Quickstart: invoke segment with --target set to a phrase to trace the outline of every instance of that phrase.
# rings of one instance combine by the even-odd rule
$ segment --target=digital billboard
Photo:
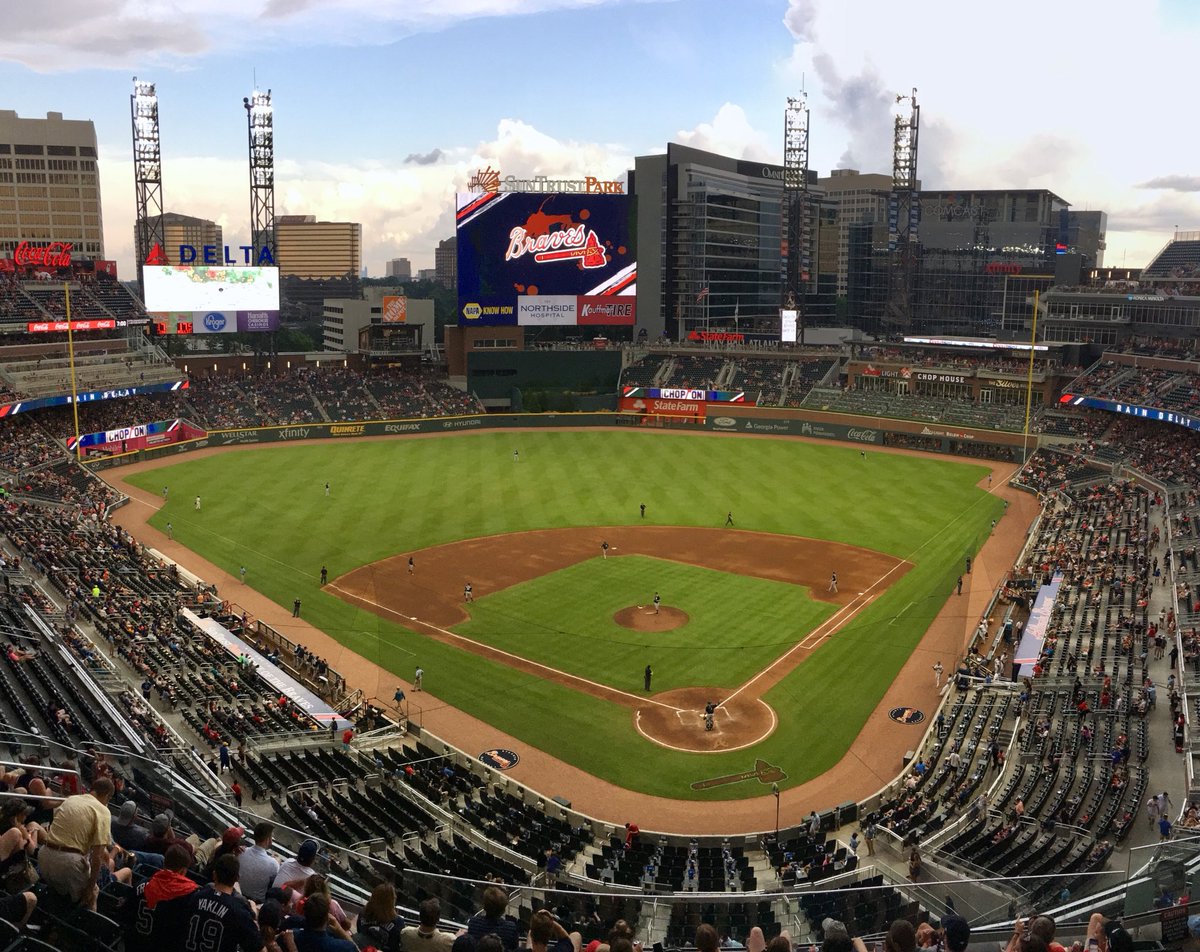
[[[636,319],[635,205],[631,196],[621,194],[488,192],[457,195],[458,308],[460,325],[633,325]]]
[[[275,267],[144,266],[145,307],[152,316],[170,314],[178,318],[189,314],[196,333],[231,333],[239,331],[275,330],[278,326],[279,296],[279,271]]]

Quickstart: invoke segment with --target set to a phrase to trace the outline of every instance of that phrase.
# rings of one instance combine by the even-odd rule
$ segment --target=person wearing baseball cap
[[[280,866],[279,871],[272,882],[272,886],[278,886],[291,885],[296,888],[302,887],[304,881],[314,874],[314,870],[311,865],[315,859],[319,848],[316,841],[309,839],[303,842],[296,854],[295,858],[284,861]]]

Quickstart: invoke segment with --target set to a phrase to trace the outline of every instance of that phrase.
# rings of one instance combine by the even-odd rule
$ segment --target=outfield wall
[[[808,410],[706,403],[704,418],[609,412],[588,413],[494,414],[353,423],[318,423],[211,430],[194,439],[86,461],[89,467],[97,470],[206,448],[329,439],[446,433],[491,429],[598,426],[603,427],[664,427],[715,432],[784,435],[927,451],[1015,462],[1021,458],[1023,439],[1021,434],[984,430]],[[1030,436],[1030,450],[1037,448],[1037,436]]]

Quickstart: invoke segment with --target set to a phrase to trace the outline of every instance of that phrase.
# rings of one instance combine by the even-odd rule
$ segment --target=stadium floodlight
[[[164,238],[161,155],[158,99],[154,83],[139,80],[133,76],[133,91],[131,95],[131,116],[135,186],[135,235],[139,290],[144,300],[143,266],[154,247],[163,248]]]
[[[276,261],[275,220],[273,117],[272,93],[269,88],[265,93],[255,89],[250,97],[244,97],[243,104],[247,117],[251,207],[251,242],[256,254],[260,254],[263,248],[269,249],[271,259]]]

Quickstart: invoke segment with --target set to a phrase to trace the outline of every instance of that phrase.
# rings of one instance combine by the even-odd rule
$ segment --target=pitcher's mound
[[[680,609],[663,605],[656,615],[653,605],[631,606],[620,610],[614,614],[613,618],[616,623],[631,630],[658,632],[673,630],[689,622],[689,615]]]

